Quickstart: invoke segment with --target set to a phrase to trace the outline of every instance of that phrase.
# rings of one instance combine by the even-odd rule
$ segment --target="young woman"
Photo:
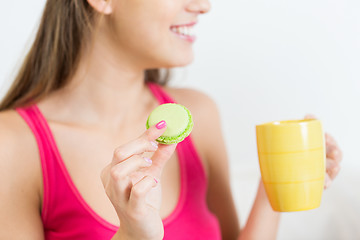
[[[272,211],[261,183],[248,221],[241,231],[230,189],[228,162],[220,127],[220,118],[214,102],[207,96],[198,91],[166,87],[166,74],[158,70],[188,65],[193,59],[192,43],[195,39],[191,32],[200,15],[210,11],[209,0],[48,0],[35,41],[24,62],[11,88],[0,104],[0,210],[0,239],[163,239],[275,239],[280,214]],[[190,137],[178,145],[158,145],[155,140],[166,130],[166,122],[161,122],[145,131],[146,118],[157,105],[167,102],[177,102],[188,107],[193,115],[195,127]],[[327,164],[328,180],[333,179],[339,170],[341,151],[331,137],[327,136]]]

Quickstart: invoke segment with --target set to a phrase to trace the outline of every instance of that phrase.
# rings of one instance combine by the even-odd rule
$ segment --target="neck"
[[[95,41],[91,51],[85,51],[81,58],[76,72],[71,80],[69,85],[55,94],[56,106],[65,106],[59,108],[62,113],[59,113],[65,121],[71,118],[71,121],[93,124],[100,123],[110,126],[118,126],[124,124],[132,119],[138,119],[154,100],[152,95],[144,83],[144,69],[129,63],[124,55],[120,54],[114,50],[115,48],[101,40]]]

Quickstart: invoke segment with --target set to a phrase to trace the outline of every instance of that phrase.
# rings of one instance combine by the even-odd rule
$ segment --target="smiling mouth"
[[[170,27],[170,30],[175,33],[185,36],[194,37],[194,35],[193,26],[174,26]]]

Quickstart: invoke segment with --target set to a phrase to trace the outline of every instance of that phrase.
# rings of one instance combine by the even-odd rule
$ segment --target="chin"
[[[186,66],[192,63],[194,59],[194,57],[192,53],[191,55],[182,57],[183,58],[173,58],[169,61],[168,62],[166,68],[169,68],[182,67]]]
[[[152,63],[147,66],[147,69],[166,68],[170,68],[183,67],[188,65],[192,63],[194,59],[194,55],[192,51],[191,53],[187,54],[180,54],[168,56],[160,58],[156,59],[158,60],[153,60]]]

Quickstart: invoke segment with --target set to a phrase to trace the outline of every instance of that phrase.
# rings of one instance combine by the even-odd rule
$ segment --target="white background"
[[[222,0],[212,2],[212,11],[208,14],[200,17],[196,32],[198,38],[194,45],[195,60],[188,68],[175,70],[173,85],[181,87],[190,87],[199,89],[209,94],[218,104],[222,117],[222,124],[231,163],[232,183],[235,198],[242,224],[244,224],[250,210],[260,175],[257,160],[255,130],[255,125],[267,121],[303,118],[306,113],[312,113],[322,120],[326,131],[335,136],[344,152],[344,159],[341,172],[331,188],[324,193],[321,207],[312,211],[283,214],[277,239],[328,239],[360,239],[360,161],[358,152],[360,128],[360,2],[356,0],[320,0],[284,1],[248,0],[236,1]],[[18,0],[4,2],[0,9],[0,82],[3,94],[14,75],[15,71],[29,44],[44,5],[45,0]]]

